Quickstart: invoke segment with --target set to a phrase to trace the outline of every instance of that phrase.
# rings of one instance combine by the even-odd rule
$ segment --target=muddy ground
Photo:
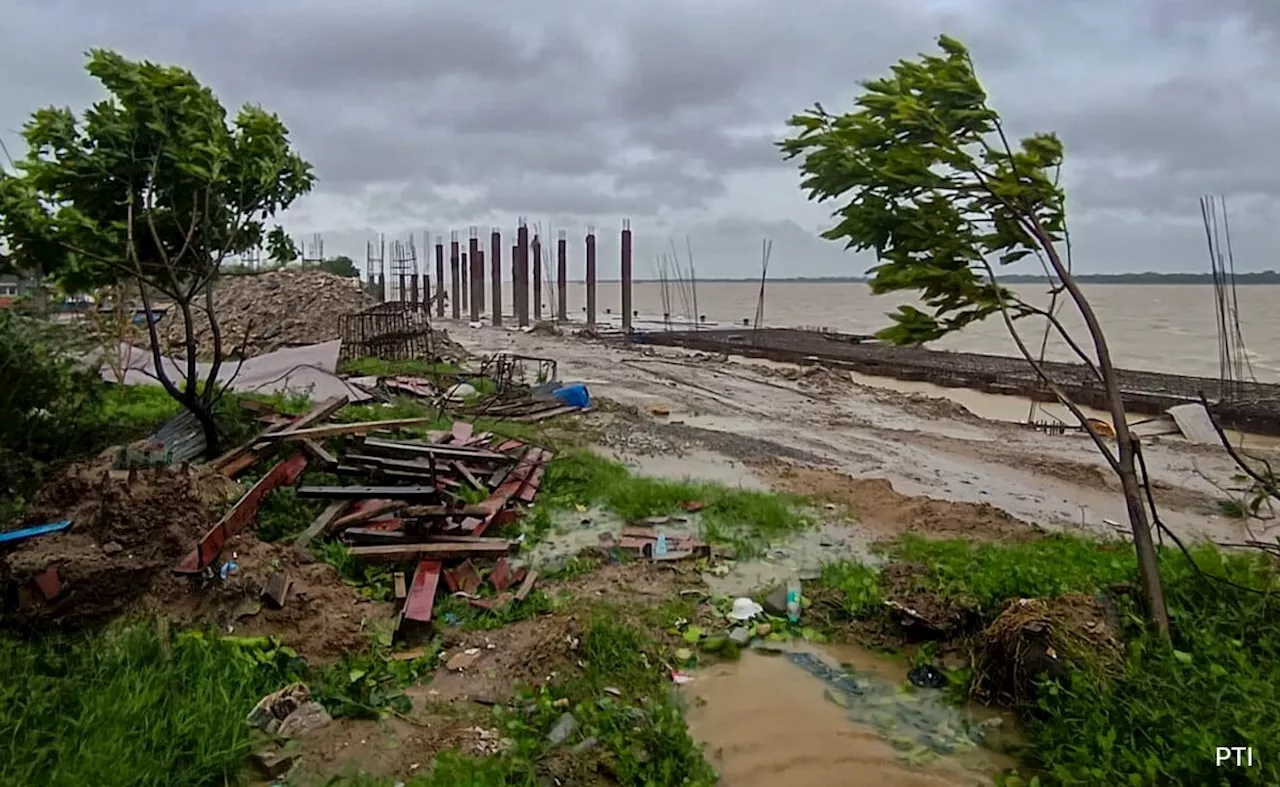
[[[585,382],[593,393],[631,409],[599,433],[600,442],[621,458],[647,464],[646,472],[728,479],[820,494],[854,512],[874,537],[913,530],[968,537],[1005,538],[1035,528],[1111,536],[1125,529],[1126,514],[1116,481],[1093,443],[1084,434],[1046,435],[1007,422],[982,420],[939,391],[937,398],[862,385],[839,373],[746,359],[487,328],[475,329],[450,324],[451,336],[475,353],[505,351],[556,358],[561,379]],[[1236,468],[1220,449],[1157,436],[1144,442],[1160,515],[1168,527],[1183,536],[1237,542],[1249,536],[1242,521],[1219,514],[1216,503],[1226,495],[1216,485],[1229,485]],[[702,472],[693,473],[681,456],[696,456]],[[1252,536],[1267,536],[1256,526]]]

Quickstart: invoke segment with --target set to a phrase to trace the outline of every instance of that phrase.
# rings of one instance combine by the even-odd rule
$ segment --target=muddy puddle
[[[993,714],[960,709],[946,703],[936,689],[907,689],[904,667],[856,647],[832,646],[817,650],[795,650],[779,653],[744,652],[740,661],[721,663],[699,671],[683,689],[690,699],[687,717],[692,737],[705,745],[706,758],[720,772],[725,787],[764,787],[872,785],[891,787],[953,787],[957,785],[989,785],[993,776],[1016,766],[1014,759],[984,746],[1007,747],[1011,734],[1009,721]]]

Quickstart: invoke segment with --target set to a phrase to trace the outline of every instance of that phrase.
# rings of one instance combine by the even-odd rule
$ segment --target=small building
[[[0,275],[0,308],[9,308],[17,299],[32,293],[36,287],[36,282],[31,278],[13,275]]]

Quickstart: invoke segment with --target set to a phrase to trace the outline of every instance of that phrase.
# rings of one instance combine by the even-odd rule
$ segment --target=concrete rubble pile
[[[286,347],[316,344],[339,339],[339,317],[365,309],[375,301],[361,287],[358,279],[343,277],[316,270],[286,268],[257,274],[224,276],[217,281],[214,297],[225,354],[243,354],[249,358]],[[164,353],[185,357],[185,334],[181,314],[171,307],[159,324]],[[195,313],[196,337],[203,359],[212,353],[212,340],[209,322],[203,313]]]

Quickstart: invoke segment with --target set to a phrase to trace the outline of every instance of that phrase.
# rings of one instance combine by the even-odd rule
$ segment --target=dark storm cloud
[[[1259,0],[1040,3],[1029,0],[809,1],[802,4],[735,0],[553,0],[535,7],[504,0],[484,4],[275,0],[173,3],[143,0],[115,8],[82,0],[18,1],[7,6],[0,30],[0,73],[15,75],[0,86],[0,132],[8,143],[31,109],[50,103],[81,107],[98,95],[82,70],[82,50],[94,45],[190,67],[231,105],[252,100],[280,113],[322,180],[286,219],[301,232],[332,230],[332,251],[363,257],[362,233],[510,222],[516,214],[616,227],[622,214],[633,216],[642,240],[658,249],[667,233],[704,245],[710,276],[772,233],[794,275],[839,273],[850,262],[837,248],[811,237],[827,210],[804,203],[793,164],[781,160],[773,144],[787,116],[820,100],[830,108],[847,108],[860,80],[882,74],[896,60],[926,50],[942,30],[968,41],[993,100],[1014,133],[1057,130],[1069,149],[1066,177],[1079,241],[1095,269],[1117,267],[1199,268],[1196,198],[1206,191],[1238,195],[1233,223],[1260,236],[1244,246],[1261,250],[1280,201],[1280,163],[1270,149],[1280,123],[1280,100],[1268,87],[1280,61],[1280,5]]]

